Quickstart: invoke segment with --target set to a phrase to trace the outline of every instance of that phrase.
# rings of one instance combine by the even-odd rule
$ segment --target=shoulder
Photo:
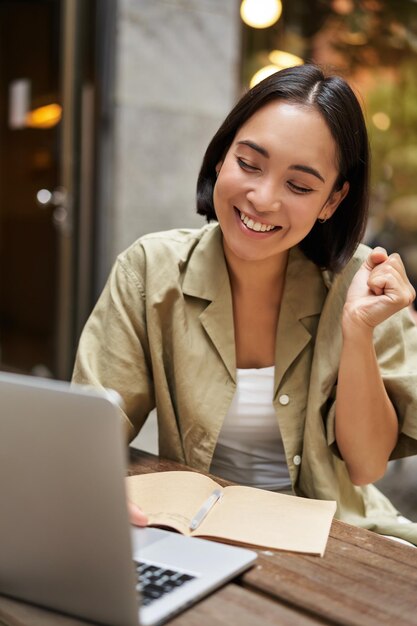
[[[359,244],[351,258],[341,271],[337,273],[330,272],[326,270],[323,273],[323,279],[328,290],[337,290],[346,291],[352,281],[354,276],[371,251],[370,247],[364,244]]]
[[[363,244],[359,244],[350,260],[342,271],[343,272],[351,272],[356,273],[360,266],[366,259],[368,257],[372,250],[368,245]]]
[[[118,255],[115,265],[117,271],[128,275],[136,282],[143,283],[150,271],[154,276],[155,270],[159,277],[171,275],[178,276],[188,265],[196,250],[210,249],[218,238],[219,225],[215,223],[206,225],[199,229],[175,229],[147,234],[138,239],[124,251]]]
[[[207,237],[217,226],[217,224],[209,224],[199,229],[175,229],[147,234],[139,238],[128,248],[117,257],[123,262],[133,262],[138,258],[144,257],[151,258],[155,257],[163,260],[167,256],[180,258],[190,253],[199,242]]]
[[[322,271],[322,276],[327,292],[321,315],[321,323],[326,324],[332,323],[339,325],[348,290],[356,273],[369,254],[371,249],[367,246],[363,244],[359,244],[353,255],[343,269],[337,273],[326,270]]]

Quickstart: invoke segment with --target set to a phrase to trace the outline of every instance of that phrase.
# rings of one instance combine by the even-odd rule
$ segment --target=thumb
[[[388,259],[388,254],[386,250],[382,247],[378,246],[373,249],[368,256],[364,262],[364,266],[370,271],[371,271],[378,265],[384,262]]]
[[[388,256],[387,251],[383,248],[378,246],[371,251],[367,258],[364,262],[363,266],[370,272],[378,265],[382,263],[387,260]],[[371,274],[368,279],[368,285],[372,292],[376,295],[383,295],[383,289],[380,287],[375,285],[371,286],[370,279],[371,281]]]

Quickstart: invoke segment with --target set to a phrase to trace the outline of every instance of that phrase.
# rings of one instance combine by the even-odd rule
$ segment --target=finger
[[[388,258],[388,262],[398,273],[399,278],[403,285],[404,285],[404,289],[408,292],[409,300],[409,305],[415,300],[416,296],[416,292],[414,287],[410,281],[408,277],[407,272],[401,257],[398,253],[392,253]]]
[[[402,260],[400,255],[398,253],[394,252],[388,256],[387,261],[386,259],[386,264],[394,268],[399,272],[405,277],[406,277],[406,271]]]
[[[402,306],[406,306],[412,302],[415,296],[415,292],[413,287],[406,276],[394,266],[387,263],[382,270],[380,265],[372,271],[368,279],[368,288],[376,295],[380,295],[383,293],[389,297],[394,302]]]
[[[410,284],[404,264],[401,257],[398,253],[393,253],[388,256],[386,260],[376,266],[375,265],[376,270],[386,271],[388,267],[391,268],[397,272],[401,278],[405,283]]]
[[[148,525],[148,519],[145,513],[135,504],[130,501],[127,502],[128,507],[128,511],[129,517],[131,524],[142,527]]]
[[[381,295],[387,288],[396,289],[403,292],[411,287],[401,258],[398,253],[393,253],[386,257],[386,250],[382,248],[376,248],[369,256],[366,261],[367,265],[370,270],[370,274],[368,280],[368,288],[376,295]],[[371,263],[377,261],[372,269],[370,269]],[[385,260],[382,259],[385,255]]]
[[[406,287],[413,291],[412,285],[409,279],[404,265],[400,255],[397,253],[391,253],[385,261],[375,266],[371,274],[376,276],[380,274],[388,277],[390,274]]]
[[[371,270],[378,265],[384,262],[388,259],[388,254],[386,250],[382,247],[378,246],[371,251],[364,263],[368,270],[372,271]]]

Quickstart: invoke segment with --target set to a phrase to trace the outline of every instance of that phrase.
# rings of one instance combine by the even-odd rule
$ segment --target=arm
[[[352,481],[356,484],[365,484],[376,481],[384,474],[390,454],[396,443],[398,435],[398,423],[396,413],[385,389],[379,369],[373,343],[373,329],[383,321],[412,302],[415,296],[415,292],[408,280],[400,257],[396,254],[389,256],[381,247],[372,251],[355,276],[349,289],[343,313],[342,327],[343,335],[343,345],[339,370],[336,404],[336,421],[335,428],[336,440],[341,454],[346,463]]]
[[[78,348],[72,382],[115,389],[123,398],[125,411],[122,415],[126,425],[127,438],[131,440],[153,407],[153,389],[146,356],[148,351],[146,331],[144,321],[144,304],[140,285],[137,278],[127,265],[118,260],[114,266],[101,296],[83,331]],[[127,505],[130,522],[137,526],[146,526],[148,522],[147,517],[138,506],[128,500]]]
[[[138,265],[137,255],[132,259],[124,257],[117,260],[112,270],[106,285],[94,309],[83,330],[78,347],[73,376],[73,382],[86,385],[115,389],[122,398],[124,412],[122,416],[125,421],[127,440],[133,439],[154,407],[154,392],[146,324],[145,301],[139,275],[131,268]]]

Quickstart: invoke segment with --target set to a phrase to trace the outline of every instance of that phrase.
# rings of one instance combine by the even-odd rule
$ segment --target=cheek
[[[215,209],[217,209],[217,205],[219,201],[219,185],[217,181],[216,183],[213,190],[213,202]]]
[[[223,194],[222,189],[222,184],[221,186],[217,180],[213,192],[213,203],[216,216],[219,221],[220,221],[224,212],[223,210],[224,202]]]
[[[294,201],[289,205],[291,217],[294,222],[301,223],[314,223],[316,220],[321,210],[324,203],[318,202],[317,199],[305,198],[302,197],[298,200]]]
[[[231,177],[227,174],[222,172],[219,176],[216,182],[213,193],[213,202],[216,209],[218,204],[221,209],[221,203],[228,199],[231,194],[233,189],[233,185],[231,183]]]
[[[217,191],[219,197],[227,196],[240,191],[244,188],[246,182],[244,174],[239,166],[235,163],[226,159],[220,171],[216,183]]]

